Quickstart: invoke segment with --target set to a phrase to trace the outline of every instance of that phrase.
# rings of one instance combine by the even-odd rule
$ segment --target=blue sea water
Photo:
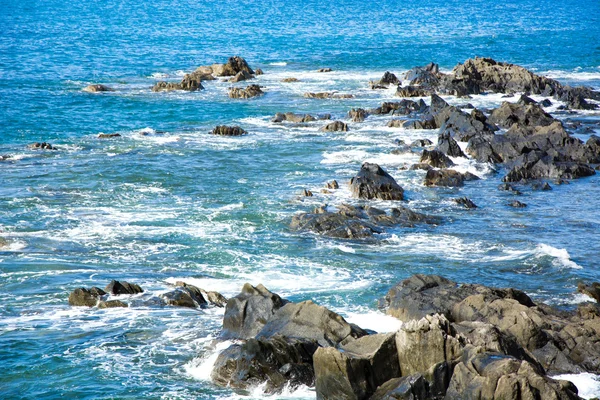
[[[497,189],[504,171],[472,161],[462,161],[458,168],[484,177],[459,189],[424,188],[422,172],[405,170],[419,155],[392,155],[395,139],[437,138],[437,132],[386,128],[388,117],[372,117],[342,133],[319,133],[319,123],[301,127],[270,123],[275,112],[329,113],[342,120],[352,107],[370,108],[394,99],[392,91],[369,91],[368,82],[389,70],[399,75],[411,67],[435,61],[444,70],[477,55],[518,64],[566,83],[600,88],[600,4],[597,0],[561,1],[340,1],[336,2],[178,1],[129,2],[113,0],[77,2],[3,0],[0,9],[0,155],[11,156],[0,162],[0,393],[2,399],[73,398],[106,399],[228,399],[264,397],[258,387],[252,394],[215,387],[208,378],[215,351],[212,342],[221,329],[222,309],[194,310],[149,305],[142,300],[166,292],[178,279],[234,297],[245,282],[260,284],[294,301],[311,299],[376,332],[395,329],[395,322],[377,311],[376,302],[393,284],[414,273],[438,273],[458,281],[520,288],[536,299],[567,308],[586,299],[574,292],[578,281],[600,280],[599,175],[553,187],[551,193],[522,188],[525,210],[506,206],[513,196]],[[354,202],[345,184],[366,160],[379,163],[405,188],[409,207],[445,218],[440,226],[393,229],[375,240],[345,241],[295,233],[287,228],[293,214],[321,205]],[[267,95],[248,101],[227,98],[228,82],[210,81],[200,93],[152,93],[149,88],[158,80],[175,80],[199,66],[224,61],[236,54],[266,73],[256,79]],[[112,278],[138,283],[147,291],[127,309],[86,309],[68,306],[68,293],[79,286],[105,286]],[[217,124],[241,125],[250,135],[229,139],[206,134]],[[356,94],[354,99],[318,100],[301,97],[304,92],[330,90]],[[478,107],[491,108],[506,100],[497,94],[467,100]],[[597,377],[589,376],[579,386],[589,397],[600,395]],[[480,208],[470,211],[460,209],[449,199],[461,196],[470,197]],[[107,84],[117,90],[103,95],[80,91],[91,83]],[[558,118],[600,121],[599,113],[583,112],[575,115],[555,114]],[[29,151],[28,143],[50,141],[59,151]],[[315,398],[309,388],[275,397]],[[319,192],[333,178],[343,184],[332,194]],[[120,133],[120,139],[99,140],[98,133]],[[314,198],[300,197],[304,188],[314,191]],[[298,77],[299,83],[281,83],[285,77]],[[321,67],[332,67],[332,73],[315,73]],[[392,202],[374,202],[387,210]],[[466,100],[447,98],[454,105]]]

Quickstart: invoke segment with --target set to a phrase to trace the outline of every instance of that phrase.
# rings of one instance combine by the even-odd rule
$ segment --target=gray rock
[[[230,98],[243,98],[245,99],[260,96],[264,94],[259,85],[254,84],[248,86],[244,89],[234,87],[230,88],[228,94]]]
[[[97,305],[101,298],[107,293],[100,288],[94,287],[90,289],[81,287],[74,290],[69,296],[68,301],[71,306],[82,306],[93,307]]]
[[[464,185],[464,176],[460,173],[454,170],[450,169],[443,169],[441,170],[431,170],[427,171],[424,182],[425,186],[434,186],[455,187],[459,187]]]
[[[445,154],[438,150],[423,150],[422,157],[421,155],[420,162],[422,163],[426,163],[430,165],[435,168],[445,168],[450,167],[455,165]]]
[[[349,130],[347,124],[341,121],[334,121],[320,128],[320,131],[327,132],[333,132],[337,131],[346,132]]]
[[[351,179],[350,184],[350,189],[354,197],[365,199],[398,200],[403,200],[404,189],[386,172],[378,164],[367,163],[363,163],[359,172],[356,176]]]
[[[246,131],[238,126],[231,126],[219,125],[221,126],[217,126],[210,132],[212,135],[225,136],[239,136],[246,135],[249,133]]]
[[[119,281],[113,280],[103,289],[108,293],[113,295],[134,294],[143,293],[143,289],[139,285],[130,283],[125,281]]]

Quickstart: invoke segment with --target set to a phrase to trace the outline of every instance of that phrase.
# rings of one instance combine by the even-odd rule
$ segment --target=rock
[[[445,154],[437,150],[433,150],[429,151],[424,149],[420,160],[421,163],[426,163],[430,165],[435,168],[445,168],[450,167],[455,165]]]
[[[326,186],[329,189],[339,189],[339,185],[337,181],[335,180],[332,181],[327,183]]]
[[[69,296],[68,301],[69,305],[74,306],[82,306],[93,307],[97,305],[100,300],[102,296],[106,295],[106,292],[99,288],[95,287],[89,289],[81,287],[74,290]]]
[[[426,97],[431,95],[431,91],[423,88],[419,86],[410,86],[402,87],[398,86],[395,96],[398,97],[410,98],[413,97]]]
[[[277,123],[281,122],[286,121],[297,123],[303,123],[315,121],[318,119],[308,114],[295,114],[291,112],[286,113],[277,113],[271,121]]]
[[[99,309],[114,308],[129,308],[128,304],[123,302],[119,300],[110,300],[108,301],[99,301],[97,305]]]
[[[498,186],[498,190],[507,191],[509,191],[515,194],[521,195],[520,194],[522,193],[508,183],[503,183]]]
[[[203,90],[204,88],[201,82],[208,80],[213,80],[214,78],[210,73],[206,73],[199,69],[191,73],[185,75],[179,83],[173,82],[163,82],[165,81],[158,82],[152,87],[152,91],[156,92],[178,90],[192,91]]]
[[[320,212],[318,213],[304,213],[296,215],[292,218],[290,226],[292,230],[302,231],[307,230],[323,235],[335,238],[348,239],[358,239],[370,237],[375,233],[383,233],[382,228],[364,218],[356,217],[330,212]]]
[[[510,206],[516,208],[523,208],[527,207],[527,204],[521,202],[517,200],[514,200],[508,204]]]
[[[291,391],[301,385],[314,386],[313,355],[319,345],[315,342],[290,339],[279,336],[271,338],[249,339],[239,344],[234,344],[219,354],[211,372],[211,378],[214,383],[221,386],[243,389],[248,389],[265,384],[263,389],[267,394],[279,393],[287,386]]]
[[[549,99],[545,99],[543,100],[538,104],[541,105],[543,107],[549,107],[553,105],[553,104]]]
[[[350,190],[354,197],[365,199],[372,199],[376,198],[382,200],[403,200],[404,191],[390,175],[382,169],[379,165],[370,163],[363,163],[359,172],[356,176],[351,179],[350,184]]]
[[[531,186],[533,190],[546,191],[552,190],[552,188],[547,181],[542,183],[535,183]]]
[[[304,189],[303,192],[303,196],[308,197],[312,197],[313,195],[312,191],[308,190],[309,189]]]
[[[328,72],[332,72],[332,69],[330,68],[322,68],[316,71],[320,73]]]
[[[151,88],[152,92],[158,92],[179,90],[183,90],[183,88],[180,83],[175,82],[171,82],[162,81],[155,83],[155,85]]]
[[[322,347],[342,345],[349,343],[367,334],[364,330],[345,321],[343,317],[329,310],[310,301],[306,301],[298,303],[288,303],[278,309],[256,336],[256,338],[271,338],[279,336],[295,339],[315,341]]]
[[[314,355],[313,359],[315,374],[315,390],[318,399],[368,399],[370,395],[374,393],[379,386],[389,380],[400,376],[400,366],[395,341],[394,333],[365,336],[339,348],[327,347],[318,348]]]
[[[538,103],[526,95],[524,94],[522,94],[519,99],[517,103],[521,105],[525,105],[536,104]]]
[[[121,137],[121,134],[117,133],[107,134],[103,133],[99,133],[97,137],[101,139],[110,138]]]
[[[392,119],[394,120],[390,120],[387,124],[387,127],[396,128],[402,128],[405,126],[406,120],[402,120]]]
[[[468,209],[472,209],[477,208],[477,207],[474,202],[469,199],[466,197],[460,197],[462,198],[459,198],[451,199],[456,203],[463,206]]]
[[[470,181],[475,181],[480,180],[482,179],[478,176],[468,171],[463,174],[463,179],[465,182]]]
[[[409,170],[423,170],[427,171],[432,169],[434,168],[430,165],[426,163],[418,163],[410,166]]]
[[[406,207],[400,206],[391,209],[391,218],[387,218],[383,216],[377,216],[372,218],[379,223],[384,223],[387,219],[390,224],[399,224],[408,227],[412,227],[419,223],[434,224],[432,225],[438,224],[441,222],[439,218],[416,212],[409,209]]]
[[[448,156],[453,157],[466,157],[462,150],[458,144],[451,136],[448,132],[444,132],[438,135],[438,143],[436,147],[436,150],[440,151]]]
[[[205,298],[208,302],[208,303],[220,308],[225,307],[228,301],[228,299],[218,292],[214,291],[202,291],[202,288],[201,290]]]
[[[230,126],[220,125],[222,126],[217,126],[210,132],[212,135],[227,136],[240,136],[248,134],[249,133],[238,126]]]
[[[208,67],[201,67],[195,71],[205,73],[211,74],[215,76],[234,76],[240,72],[244,72],[253,76],[254,72],[250,67],[244,58],[238,56],[234,56],[229,58],[226,64],[214,64]]]
[[[113,280],[103,289],[108,293],[115,295],[120,295],[127,294],[131,295],[134,294],[143,293],[143,289],[139,285],[130,283],[125,281],[119,281]]]
[[[255,70],[255,75],[263,75],[264,73],[262,69],[258,68],[256,69]]]
[[[422,374],[415,374],[413,375],[391,379],[379,387],[370,399],[371,400],[426,400],[443,398],[445,391],[445,386],[444,389],[444,393],[433,394],[430,388],[430,384]]]
[[[577,287],[577,291],[580,293],[587,295],[592,298],[597,302],[600,303],[600,283],[598,282],[594,282],[589,285],[587,285],[583,282],[579,282]]]
[[[93,85],[89,85],[82,89],[82,91],[91,93],[108,92],[114,92],[115,90],[105,85],[99,84],[91,84]]]
[[[431,63],[423,67],[415,67],[410,70],[405,74],[404,79],[409,80],[411,85],[419,85],[430,90],[438,86],[440,77],[442,76],[439,71],[439,65]]]
[[[541,159],[524,163],[513,167],[503,179],[504,182],[515,182],[548,178],[555,179],[575,179],[594,175],[595,172],[589,165],[575,162],[555,162],[547,156]]]
[[[401,376],[408,376],[417,373],[425,372],[435,365],[442,362],[450,362],[461,355],[463,346],[459,340],[454,337],[450,323],[445,316],[438,314],[430,315],[426,316],[419,320],[412,320],[404,323],[396,334],[396,345],[398,352],[398,357],[400,364]]]
[[[235,76],[229,79],[229,82],[235,83],[247,80],[255,78],[253,77],[255,76],[243,70],[238,72]]]
[[[385,89],[389,87],[391,85],[396,85],[400,84],[400,82],[396,76],[392,73],[388,71],[387,71],[379,81],[371,81],[370,80],[369,85],[371,89]]]
[[[298,79],[293,77],[288,77],[290,78],[285,78],[280,81],[286,83],[299,82],[299,80]]]
[[[247,339],[253,337],[258,333],[277,310],[288,302],[278,295],[271,292],[262,285],[254,286],[247,283],[243,287],[241,293],[234,297],[229,299],[226,306],[221,337],[225,339]]]
[[[211,304],[217,307],[223,307],[227,304],[227,300],[224,296],[217,292],[213,291],[208,291],[186,283],[182,281],[178,281],[174,284],[178,287],[182,287],[189,292],[191,296],[199,305],[204,306],[208,304]]]
[[[58,149],[49,143],[45,142],[38,142],[28,145],[28,147],[29,149],[38,150],[38,149],[43,150],[58,150]]]
[[[348,114],[349,118],[354,122],[363,122],[368,115],[368,114],[365,109],[360,108],[356,108],[358,109],[351,109]]]
[[[230,98],[250,98],[260,96],[264,94],[258,85],[254,84],[246,87],[245,89],[232,87],[229,90],[228,94]]]
[[[428,109],[427,106],[422,99],[417,102],[408,99],[404,99],[399,102],[384,102],[380,107],[370,110],[369,113],[378,115],[383,114],[404,115],[410,115],[418,113],[423,113]]]
[[[332,132],[339,131],[346,132],[349,130],[347,124],[341,121],[335,121],[328,124],[321,128],[320,127],[320,131],[327,132]]]
[[[414,141],[409,145],[412,147],[427,147],[433,145],[433,143],[431,140],[427,139],[419,139]]]
[[[515,124],[524,127],[531,127],[546,126],[550,125],[556,121],[552,116],[547,113],[539,106],[535,104],[526,105],[503,102],[500,107],[492,111],[489,120],[501,127],[506,128],[510,128]]]
[[[472,348],[462,356],[462,360],[455,368],[445,398],[449,400],[473,398],[496,400],[547,399],[556,399],[565,400],[569,399],[578,400],[577,389],[573,384],[567,381],[557,381],[545,376],[543,371],[526,361],[522,361],[500,353],[486,352],[476,348]]]
[[[308,98],[327,99],[337,99],[354,98],[354,95],[350,94],[341,94],[334,92],[317,92],[319,93],[306,92],[305,94],[304,92],[304,97]]]
[[[197,293],[197,294],[193,291],[189,290],[185,287],[179,287],[174,290],[160,295],[167,305],[182,307],[195,308],[208,304],[204,298],[201,293]]]

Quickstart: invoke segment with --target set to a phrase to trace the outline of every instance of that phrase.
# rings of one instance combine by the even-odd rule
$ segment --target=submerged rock
[[[220,126],[216,126],[210,133],[214,135],[223,136],[239,136],[246,135],[249,133],[246,131],[238,126],[228,126],[222,125]]]
[[[82,91],[91,93],[108,92],[112,92],[116,91],[112,88],[108,86],[100,84],[91,84],[93,85],[89,85],[82,89]]]

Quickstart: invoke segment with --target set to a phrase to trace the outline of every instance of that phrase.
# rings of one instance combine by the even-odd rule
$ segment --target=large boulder
[[[398,97],[410,98],[413,97],[426,97],[431,95],[431,90],[427,89],[417,86],[410,85],[404,87],[398,86],[397,91],[396,89],[395,96]]]
[[[551,125],[555,120],[551,115],[547,113],[539,106],[535,104],[531,104],[527,105],[503,102],[501,107],[493,110],[489,118],[490,122],[504,128],[509,128],[515,124],[519,126],[526,126],[530,127]]]
[[[250,68],[248,64],[244,58],[237,56],[235,56],[228,59],[227,63],[223,64],[215,64],[208,66],[199,67],[195,72],[205,74],[210,74],[217,77],[226,76],[234,76],[240,72],[243,72],[250,75],[254,75],[255,72]]]
[[[363,122],[368,115],[367,111],[361,108],[354,109],[354,108],[350,110],[348,114],[349,118],[354,122]]]
[[[419,162],[428,164],[435,168],[445,168],[450,167],[455,165],[449,157],[442,152],[438,150],[423,150],[421,157]]]
[[[226,306],[223,321],[223,330],[220,336],[226,339],[247,339],[253,337],[258,333],[277,310],[287,303],[287,300],[283,299],[278,295],[270,291],[261,284],[255,287],[247,283],[243,287],[241,293],[236,296],[229,299]]]
[[[464,185],[464,175],[457,171],[451,169],[447,169],[437,170],[432,169],[427,171],[424,181],[424,186],[434,186],[455,187],[459,187]]]
[[[362,164],[361,169],[357,175],[350,180],[350,189],[354,197],[365,199],[396,200],[403,200],[404,196],[404,190],[394,179],[377,164],[366,162]]]
[[[216,126],[210,133],[214,135],[223,136],[239,136],[246,135],[249,133],[246,131],[238,126],[231,126],[219,125],[221,126]]]
[[[82,306],[93,307],[97,305],[100,300],[102,296],[106,295],[105,291],[97,287],[93,287],[89,289],[81,287],[76,289],[69,294],[68,303],[72,306]]]
[[[458,144],[451,136],[448,132],[444,132],[438,135],[438,143],[436,149],[440,151],[448,156],[453,157],[466,157],[462,150]]]
[[[439,66],[433,62],[423,67],[415,67],[410,70],[404,75],[404,79],[409,80],[411,85],[419,85],[430,90],[435,88],[439,85],[439,80],[442,75],[439,71]]]
[[[463,355],[461,362],[456,365],[446,395],[444,399],[450,400],[469,399],[514,400],[530,399],[541,400],[547,399],[566,400],[579,400],[577,389],[570,381],[558,381],[545,376],[544,371],[537,368],[531,363],[508,356],[501,353],[488,352],[476,347],[470,347]]]
[[[349,130],[347,124],[341,121],[334,121],[320,128],[320,131],[325,132],[333,132],[337,131],[346,132]]]
[[[398,85],[400,82],[396,75],[388,71],[387,70],[379,81],[371,81],[370,80],[369,85],[371,89],[383,89],[387,88],[391,85]]]
[[[121,295],[126,294],[130,295],[134,294],[143,293],[143,289],[139,285],[123,281],[112,280],[104,289],[108,293],[115,295]]]
[[[400,376],[400,367],[395,340],[395,333],[365,336],[339,348],[327,347],[321,347],[315,352],[313,360],[316,380],[315,387],[318,399],[368,399],[380,385],[391,379]]]

